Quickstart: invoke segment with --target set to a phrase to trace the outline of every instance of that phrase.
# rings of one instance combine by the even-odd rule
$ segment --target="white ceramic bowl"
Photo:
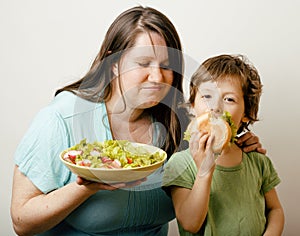
[[[76,165],[70,162],[63,159],[63,155],[64,151],[60,154],[60,160],[75,174],[85,179],[97,182],[112,183],[125,182],[129,182],[141,179],[151,174],[156,170],[163,165],[167,157],[166,152],[161,149],[154,146],[138,143],[131,143],[135,146],[141,146],[151,153],[159,151],[164,154],[164,158],[160,161],[148,166],[138,167],[133,168],[111,169],[98,168],[94,168],[83,166]]]

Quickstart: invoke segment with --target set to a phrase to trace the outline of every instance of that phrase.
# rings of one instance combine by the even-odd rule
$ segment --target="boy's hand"
[[[189,144],[191,154],[197,166],[199,175],[202,176],[207,175],[211,170],[212,172],[215,166],[215,156],[212,150],[212,146],[213,138],[212,136],[209,136],[207,132],[200,132],[196,131],[191,134],[191,138]]]

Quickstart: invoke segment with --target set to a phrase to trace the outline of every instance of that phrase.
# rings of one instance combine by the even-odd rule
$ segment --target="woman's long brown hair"
[[[184,147],[183,139],[182,138],[188,122],[188,118],[185,108],[181,108],[177,105],[184,103],[182,87],[183,73],[183,58],[181,44],[178,34],[174,26],[168,18],[160,12],[152,8],[148,7],[137,6],[127,10],[119,15],[111,25],[108,30],[105,37],[100,50],[93,63],[90,69],[84,77],[79,80],[56,91],[55,96],[63,91],[69,91],[89,101],[96,102],[104,102],[110,99],[112,91],[110,82],[113,78],[112,65],[120,60],[124,50],[133,46],[137,37],[140,33],[147,33],[149,36],[151,31],[159,34],[165,39],[169,54],[169,58],[174,77],[172,87],[166,97],[158,105],[145,110],[157,121],[161,123],[166,128],[166,137],[160,137],[165,140],[162,148],[167,152],[169,156],[176,151]]]

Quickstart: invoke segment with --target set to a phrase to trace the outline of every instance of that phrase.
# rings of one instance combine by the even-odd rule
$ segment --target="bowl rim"
[[[117,169],[101,168],[84,166],[80,166],[73,163],[67,161],[63,159],[63,155],[67,150],[67,149],[60,152],[60,160],[65,164],[69,166],[70,166],[81,169],[97,171],[97,170],[106,171],[123,171],[138,170],[155,166],[156,165],[161,164],[165,162],[167,158],[167,153],[162,149],[153,145],[146,144],[142,143],[134,142],[129,141],[130,143],[153,148],[158,149],[154,152],[158,151],[162,151],[164,155],[164,157],[162,160],[157,162],[150,165],[144,166],[135,167],[131,168],[121,168]]]

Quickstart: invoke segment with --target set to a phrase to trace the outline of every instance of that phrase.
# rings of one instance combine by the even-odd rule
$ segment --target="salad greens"
[[[62,153],[63,159],[72,163],[76,165],[97,168],[107,168],[111,169],[130,168],[146,166],[159,162],[165,159],[166,153],[162,150],[157,151],[153,153],[149,152],[145,147],[141,146],[137,146],[126,140],[107,140],[102,142],[96,141],[92,143],[88,143],[85,138],[81,142],[72,147],[69,148]]]

